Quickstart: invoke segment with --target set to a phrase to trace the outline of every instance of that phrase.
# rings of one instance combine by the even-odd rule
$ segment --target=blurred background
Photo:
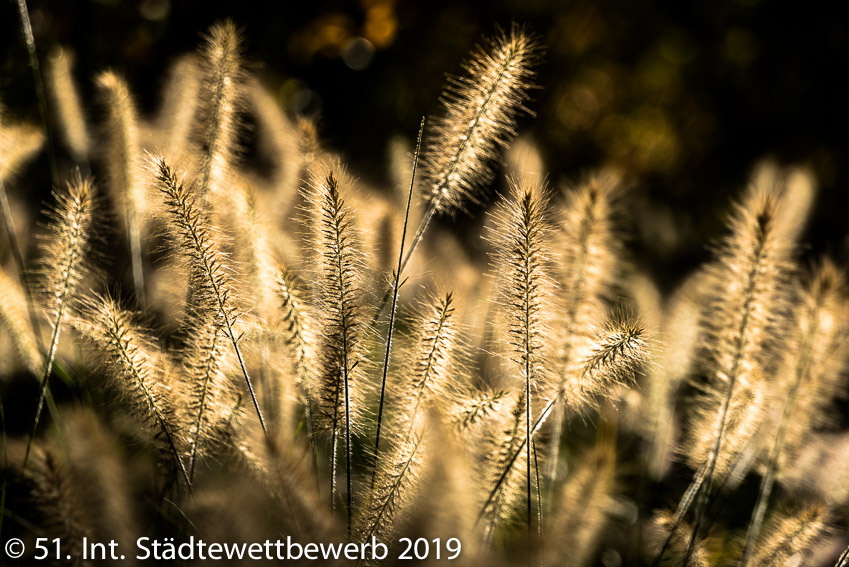
[[[94,93],[93,76],[109,66],[126,76],[145,115],[156,111],[169,65],[177,55],[194,50],[213,21],[229,16],[242,28],[248,65],[268,85],[288,112],[318,117],[323,141],[346,157],[356,176],[375,182],[388,182],[387,143],[395,134],[414,140],[420,116],[439,112],[438,99],[447,73],[460,73],[460,62],[482,37],[513,21],[529,25],[547,46],[530,107],[537,116],[522,119],[519,130],[537,142],[553,183],[576,182],[602,164],[614,164],[628,171],[633,225],[628,227],[634,259],[667,290],[709,256],[709,244],[720,237],[729,200],[744,188],[754,163],[768,156],[783,164],[802,164],[812,169],[821,187],[805,240],[811,259],[827,252],[847,261],[846,221],[849,142],[849,88],[843,80],[849,61],[849,30],[836,5],[755,0],[698,0],[685,2],[589,0],[552,1],[522,0],[401,2],[393,0],[286,2],[139,0],[29,0],[32,22],[42,62],[56,45],[71,46],[76,54],[75,75],[95,125],[103,115]],[[14,0],[0,3],[0,98],[7,117],[38,123],[38,110]],[[35,206],[48,195],[47,168],[36,165],[28,170]],[[461,218],[471,231],[479,222]]]

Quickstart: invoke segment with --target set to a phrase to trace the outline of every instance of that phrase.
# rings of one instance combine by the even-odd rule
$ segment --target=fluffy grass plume
[[[699,470],[693,483],[701,485],[696,503],[693,539],[698,537],[714,474],[725,476],[737,461],[759,427],[765,409],[763,377],[773,372],[776,364],[776,345],[785,334],[787,326],[789,276],[798,235],[806,215],[798,209],[811,203],[793,191],[785,192],[782,185],[753,185],[730,218],[730,233],[720,247],[716,263],[706,272],[708,296],[705,301],[704,321],[710,352],[708,365],[710,377],[699,413],[702,418],[692,425],[694,443],[689,446],[691,463]],[[729,438],[735,443],[727,443],[726,432],[734,432]]]
[[[660,339],[653,350],[653,364],[648,365],[644,382],[641,386],[643,396],[637,421],[637,427],[647,439],[649,446],[645,454],[644,463],[653,479],[659,480],[665,476],[672,464],[680,430],[680,417],[676,411],[678,392],[689,375],[699,344],[699,309],[693,298],[693,283],[699,280],[691,277],[667,302],[665,312],[661,315],[660,298],[640,300],[641,293],[634,292],[642,313],[645,318],[647,311],[657,312],[658,327],[661,331]],[[645,302],[653,302],[655,307],[646,309]],[[651,295],[659,293],[652,286]]]
[[[529,98],[530,82],[534,74],[533,68],[539,58],[540,48],[535,38],[518,25],[512,25],[508,33],[500,30],[472,53],[471,59],[464,64],[465,75],[451,77],[442,97],[444,115],[431,120],[431,132],[425,143],[422,157],[423,167],[423,196],[429,204],[402,264],[401,273],[408,262],[435,214],[462,210],[466,201],[480,202],[478,191],[493,179],[492,162],[498,157],[500,148],[508,145],[515,134],[517,116],[526,111],[525,104]]]
[[[237,136],[239,111],[243,102],[243,77],[240,40],[235,24],[229,20],[212,25],[201,53],[203,78],[200,93],[201,104],[197,129],[197,141],[202,151],[198,191],[201,199],[208,199],[208,193],[215,195],[226,190]]]
[[[133,498],[134,486],[137,475],[130,464],[118,438],[92,409],[77,409],[64,415],[60,442],[67,452],[67,472],[75,488],[76,502],[80,514],[90,528],[93,537],[100,541],[116,540],[121,545],[134,546],[139,528],[137,515],[139,511]],[[129,556],[126,560],[133,564]]]
[[[26,307],[27,300],[19,282],[11,277],[0,267],[0,323],[10,338],[20,362],[32,374],[37,375],[42,364],[42,360],[35,334],[29,319]]]
[[[192,314],[186,326],[187,334],[181,355],[182,365],[181,380],[183,385],[180,389],[186,397],[179,412],[189,444],[189,478],[193,481],[197,459],[208,449],[220,442],[223,430],[227,425],[227,419],[236,403],[236,391],[226,372],[230,347],[225,329],[219,320],[213,316],[210,322],[207,312]]]
[[[605,441],[582,458],[561,489],[546,536],[551,543],[546,549],[546,564],[560,564],[575,567],[590,565],[609,520],[609,512],[612,508],[615,485],[616,460],[615,446]],[[565,555],[563,550],[570,550]]]
[[[843,372],[847,358],[846,344],[847,338],[846,316],[848,308],[844,276],[831,261],[826,260],[817,269],[794,312],[793,340],[799,347],[787,351],[780,380],[773,386],[774,410],[768,417],[768,431],[776,433],[765,437],[764,449],[768,456],[757,503],[745,541],[743,565],[747,564],[753,543],[757,538],[768,504],[777,473],[793,463],[787,455],[795,456],[805,440],[809,439],[814,426],[827,424],[828,406],[841,389]]]
[[[269,513],[279,514],[280,520],[274,527],[275,533],[282,529],[304,541],[337,541],[343,539],[338,523],[322,502],[323,498],[308,465],[309,457],[304,447],[284,439],[280,440],[262,434],[255,415],[250,412],[236,411],[232,421],[232,445],[239,463],[249,472],[250,485],[238,492],[250,492],[258,485],[263,489],[258,495],[264,502],[271,496]],[[232,512],[230,503],[221,511]]]
[[[172,227],[175,246],[189,263],[191,289],[195,303],[190,307],[215,319],[224,331],[234,350],[251,399],[263,430],[267,430],[252,383],[243,359],[235,326],[240,314],[235,302],[229,273],[214,240],[209,222],[193,191],[185,186],[176,173],[162,158],[153,158],[153,164],[156,186],[164,197],[167,217]]]
[[[361,426],[363,385],[356,368],[365,361],[362,350],[362,339],[367,321],[363,303],[364,295],[362,272],[365,257],[359,246],[358,230],[353,221],[352,212],[346,205],[343,192],[349,190],[350,182],[338,164],[320,163],[313,168],[310,186],[305,191],[305,196],[310,205],[312,244],[316,252],[315,265],[319,312],[323,314],[315,379],[317,404],[314,417],[316,430],[330,431],[331,439],[331,505],[335,506],[335,484],[338,440],[343,434],[345,442],[349,533],[352,520],[351,437]]]
[[[499,407],[509,398],[509,392],[503,391],[488,392],[484,391],[473,391],[469,392],[460,392],[457,396],[450,418],[460,433],[465,432],[485,422],[498,411]]]
[[[80,163],[87,163],[91,144],[84,112],[81,103],[79,93],[73,78],[74,53],[68,49],[61,47],[57,47],[50,53],[47,77],[47,86],[54,104],[57,118],[60,124],[60,130],[65,139],[66,144],[75,162]]]
[[[279,106],[273,94],[255,79],[250,79],[247,83],[249,101],[254,114],[258,119],[261,139],[265,142],[266,151],[275,164],[271,182],[273,192],[272,209],[273,216],[282,220],[297,197],[303,159],[297,126]]]
[[[525,429],[526,404],[524,393],[511,396],[509,403],[502,404],[489,424],[489,429],[483,445],[483,454],[487,457],[483,460],[482,471],[482,495],[486,497],[483,503],[480,516],[485,540],[490,542],[498,525],[510,519],[513,513],[527,494],[522,480],[527,473],[527,460],[517,457],[524,447],[528,435]]]
[[[631,383],[635,378],[636,374],[649,359],[650,355],[647,329],[640,319],[626,309],[617,308],[597,331],[588,353],[582,362],[579,386],[584,396],[594,400],[601,397],[610,397],[616,386]]]
[[[550,232],[548,202],[546,190],[540,179],[536,176],[520,180],[511,179],[511,197],[497,213],[494,239],[499,290],[499,302],[503,307],[507,321],[507,340],[511,359],[518,363],[519,385],[524,392],[525,414],[526,492],[528,529],[531,529],[531,501],[532,469],[531,462],[533,442],[532,427],[532,409],[534,396],[543,386],[550,367],[548,359],[550,328],[549,321],[553,290],[549,272],[551,261],[549,237]]]
[[[28,124],[12,124],[4,123],[2,109],[0,109],[0,157],[0,183],[6,182],[13,176],[43,148],[45,137],[40,130]]]
[[[459,347],[453,293],[447,293],[423,302],[417,316],[412,323],[414,333],[412,342],[404,356],[405,362],[393,389],[396,408],[394,418],[397,434],[403,436],[411,432],[424,415],[435,405],[446,399],[452,385],[461,370],[457,363],[456,352]]]
[[[410,434],[397,436],[390,441],[390,448],[378,463],[374,484],[355,530],[357,541],[366,542],[373,536],[380,541],[390,541],[402,514],[406,512],[412,501],[421,480],[421,470],[424,464],[428,441],[426,432],[420,427]]]
[[[191,483],[182,458],[182,444],[175,404],[175,397],[172,391],[173,380],[164,357],[152,336],[135,321],[133,315],[124,309],[113,299],[105,294],[90,299],[73,322],[77,330],[96,350],[103,360],[106,372],[115,390],[123,395],[131,411],[139,422],[147,426],[155,439],[163,443],[162,452],[172,454],[174,464],[190,489]]]
[[[253,369],[262,390],[265,410],[271,425],[287,435],[293,434],[296,422],[294,405],[295,395],[293,377],[286,366],[274,363],[273,352],[280,346],[277,338],[282,323],[278,300],[278,256],[275,250],[275,232],[263,213],[264,202],[259,193],[248,185],[244,187],[232,187],[230,191],[229,233],[235,236],[230,244],[232,251],[228,256],[231,260],[229,264],[238,270],[238,280],[245,290],[239,294],[243,301],[250,297],[250,319],[246,319],[248,340],[245,354],[248,367]]]
[[[693,462],[706,462],[711,477],[720,456],[725,426],[738,382],[745,388],[757,382],[765,372],[775,369],[775,346],[786,330],[786,312],[788,305],[788,276],[791,269],[796,237],[801,227],[794,209],[799,204],[788,201],[779,189],[754,186],[736,207],[730,222],[731,233],[721,246],[718,260],[706,274],[710,284],[705,286],[709,293],[703,319],[710,351],[711,384],[723,394],[711,404],[717,410],[705,412],[719,417],[707,426],[706,436],[715,441],[708,451],[693,455]]]
[[[777,464],[781,469],[791,465],[793,456],[811,436],[815,429],[831,426],[832,404],[835,398],[841,396],[845,383],[845,370],[849,353],[849,326],[846,321],[849,314],[849,291],[843,271],[828,259],[824,259],[806,279],[800,302],[794,308],[793,326],[789,333],[799,348],[785,351],[780,376],[773,391],[775,399],[784,403],[774,405],[783,407],[782,412],[775,411],[770,415],[771,429],[776,430],[775,447],[786,456]]]
[[[826,508],[820,505],[811,504],[796,510],[785,511],[777,515],[769,521],[765,527],[763,536],[756,545],[750,564],[756,567],[769,567],[788,564],[792,560],[802,565],[812,546],[823,539],[828,531],[829,514]]]
[[[188,158],[189,149],[192,133],[199,104],[199,97],[201,90],[202,77],[200,68],[202,59],[196,54],[188,54],[179,58],[172,66],[167,80],[160,112],[156,119],[157,128],[162,138],[162,146],[168,158],[178,161]]]
[[[702,544],[697,544],[694,549],[688,549],[692,534],[692,527],[688,524],[679,522],[671,512],[664,510],[655,513],[648,527],[648,534],[649,544],[647,548],[651,555],[657,558],[653,564],[662,567],[709,567],[714,564],[709,553]],[[666,548],[663,555],[659,556],[662,548]]]
[[[445,114],[431,121],[431,133],[426,142],[423,157],[425,194],[435,212],[453,211],[462,208],[465,200],[478,202],[477,189],[490,182],[493,176],[492,163],[499,155],[499,148],[505,146],[515,136],[516,118],[525,108],[534,66],[538,59],[540,49],[535,39],[521,27],[513,25],[508,32],[500,30],[472,53],[471,59],[464,64],[465,75],[451,78],[442,98]]]
[[[615,227],[615,217],[618,211],[618,176],[611,171],[593,176],[585,183],[567,193],[567,201],[562,209],[558,245],[559,254],[556,274],[561,290],[562,313],[558,329],[562,338],[556,353],[559,381],[557,393],[564,398],[565,406],[580,414],[592,405],[592,392],[584,383],[584,361],[595,337],[595,333],[604,317],[604,302],[611,294],[619,269],[620,246]]]
[[[565,204],[559,208],[559,230],[557,234],[556,249],[558,253],[554,274],[559,290],[557,302],[560,310],[555,328],[557,345],[554,350],[554,373],[551,396],[562,399],[554,410],[552,429],[548,450],[549,456],[545,474],[549,486],[553,486],[559,461],[560,440],[567,413],[582,414],[592,407],[593,398],[582,385],[583,370],[582,365],[592,346],[595,331],[605,316],[604,305],[611,292],[619,271],[619,242],[615,227],[615,220],[619,207],[619,176],[611,170],[594,175],[581,185],[567,192]]]
[[[34,448],[31,466],[25,473],[23,477],[29,489],[29,496],[34,505],[35,516],[32,520],[40,531],[51,534],[67,543],[67,547],[63,546],[63,551],[72,557],[71,565],[82,566],[86,564],[81,559],[83,555],[82,544],[84,537],[92,537],[92,532],[81,510],[78,491],[73,479],[69,474],[68,467],[60,452],[51,445],[38,445]]]
[[[298,285],[293,274],[283,266],[279,272],[277,283],[277,292],[281,314],[281,324],[282,340],[290,351],[291,373],[303,399],[305,410],[305,419],[308,438],[312,453],[314,467],[317,471],[314,431],[314,416],[316,400],[313,388],[312,360],[315,350],[315,316],[305,298],[303,291]]]
[[[41,374],[39,396],[24,462],[25,466],[32,440],[36,432],[63,325],[77,298],[78,287],[86,271],[86,263],[93,235],[94,189],[90,179],[78,178],[75,182],[68,184],[66,191],[55,193],[56,202],[49,213],[50,222],[44,238],[41,256],[41,280],[44,309],[51,327],[51,337]]]
[[[118,210],[129,239],[134,289],[139,306],[145,305],[144,273],[141,254],[141,227],[146,209],[145,195],[141,181],[138,160],[140,151],[138,127],[135,105],[126,82],[112,71],[103,72],[96,80],[105,101],[107,112],[108,148],[107,167],[113,202]]]

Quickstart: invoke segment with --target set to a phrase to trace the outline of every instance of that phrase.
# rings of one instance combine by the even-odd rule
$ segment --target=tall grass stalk
[[[47,149],[50,175],[54,188],[59,186],[59,176],[56,158],[53,130],[51,125],[44,85],[28,8],[26,0],[17,0],[17,3],[21,26],[25,41],[37,99],[43,128],[47,138]]]
[[[191,263],[191,278],[197,289],[199,301],[206,302],[222,325],[237,357],[238,363],[263,431],[269,434],[239,344],[240,339],[234,328],[239,315],[236,307],[233,303],[233,293],[218,251],[210,233],[210,229],[202,211],[198,206],[191,192],[187,190],[169,165],[161,158],[154,158],[154,172],[158,189],[165,197],[170,221],[174,226],[179,249]]]
[[[380,455],[380,442],[386,387],[397,308],[398,296],[401,284],[400,278],[403,267],[404,249],[409,218],[422,139],[426,119],[422,118],[417,138],[417,142],[413,160],[410,184],[406,205],[399,249],[398,265],[395,271],[392,289],[392,296],[382,372],[377,419],[376,423],[375,446],[374,453],[375,463],[371,483],[373,489]]]
[[[24,470],[28,461],[47,390],[62,327],[71,304],[76,298],[77,287],[84,271],[83,266],[92,232],[94,188],[89,179],[84,180],[80,177],[73,183],[68,185],[67,194],[58,193],[56,206],[52,214],[51,237],[45,248],[45,263],[51,263],[46,266],[45,285],[48,306],[52,316],[51,337],[40,380],[38,402],[24,457]]]

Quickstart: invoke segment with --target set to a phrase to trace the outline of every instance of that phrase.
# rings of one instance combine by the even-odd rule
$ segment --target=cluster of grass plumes
[[[803,171],[763,167],[729,216],[727,234],[714,248],[714,258],[665,299],[627,255],[627,207],[622,174],[610,168],[573,185],[550,180],[531,141],[522,140],[523,159],[509,159],[501,197],[488,190],[527,104],[541,50],[538,40],[518,25],[497,33],[474,51],[461,76],[450,79],[439,115],[424,122],[412,162],[396,155],[389,168],[400,185],[385,192],[359,183],[306,117],[289,117],[244,65],[240,35],[231,21],[213,25],[199,52],[176,61],[159,114],[145,117],[133,106],[132,85],[110,70],[97,76],[102,105],[85,109],[76,93],[70,50],[56,51],[48,66],[49,111],[61,127],[71,184],[57,191],[43,223],[21,214],[17,177],[45,140],[35,127],[0,121],[0,193],[6,236],[0,242],[0,381],[3,445],[0,529],[24,536],[116,538],[124,544],[144,535],[224,541],[387,542],[392,565],[402,537],[423,538],[444,557],[461,542],[458,564],[629,565],[828,565],[841,553],[849,494],[840,484],[800,470],[846,459],[834,403],[844,391],[849,345],[849,293],[842,268],[826,258],[807,269],[798,240],[813,199],[813,180]],[[478,244],[488,253],[472,256],[451,231],[427,232],[435,214],[462,212],[466,202],[495,205]],[[258,172],[242,160],[249,113],[258,124],[259,147],[270,148],[270,171]],[[36,238],[38,258],[25,257]]]

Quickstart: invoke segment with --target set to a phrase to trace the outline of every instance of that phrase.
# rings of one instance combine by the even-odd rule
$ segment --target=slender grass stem
[[[697,540],[700,536],[703,528],[705,510],[707,506],[715,469],[718,461],[730,406],[740,367],[743,362],[745,337],[749,332],[749,323],[752,311],[756,305],[755,291],[760,277],[760,270],[764,258],[767,235],[763,227],[759,225],[757,244],[746,281],[746,287],[744,291],[744,301],[742,307],[742,316],[738,327],[735,331],[733,360],[728,375],[727,390],[721,405],[717,427],[714,436],[714,440],[708,456],[704,476],[704,482],[697,496],[692,530],[684,560],[685,565],[694,551]]]
[[[50,123],[47,101],[37,53],[35,41],[26,0],[17,0],[17,4],[23,33],[25,38],[30,65],[32,72],[42,124],[46,134],[48,147],[48,159],[52,185],[58,187],[59,179],[53,132]]]
[[[762,479],[757,502],[751,521],[747,530],[740,567],[747,567],[749,561],[759,534],[774,484],[779,461],[785,445],[785,435],[795,409],[799,391],[802,383],[808,375],[811,362],[811,354],[812,342],[818,322],[818,316],[811,316],[805,333],[801,351],[801,356],[795,369],[796,373],[795,378],[784,405],[781,419],[769,457],[766,471]]]
[[[479,524],[485,513],[487,508],[492,502],[513,466],[516,461],[524,450],[526,441],[523,440],[506,465],[495,485],[491,490],[476,519],[475,526]],[[551,399],[543,409],[534,424],[531,433],[536,433],[545,421],[555,405],[562,397],[560,394]]]
[[[379,400],[379,406],[376,426],[375,449],[375,463],[370,486],[374,487],[379,456],[381,431],[384,405],[386,384],[391,352],[392,342],[396,316],[398,295],[400,287],[400,276],[405,264],[403,259],[406,235],[419,156],[425,122],[422,117],[418,134],[416,149],[414,156],[411,179],[406,206],[399,253],[399,259],[392,290],[392,302],[390,310],[390,316],[386,342]]]

